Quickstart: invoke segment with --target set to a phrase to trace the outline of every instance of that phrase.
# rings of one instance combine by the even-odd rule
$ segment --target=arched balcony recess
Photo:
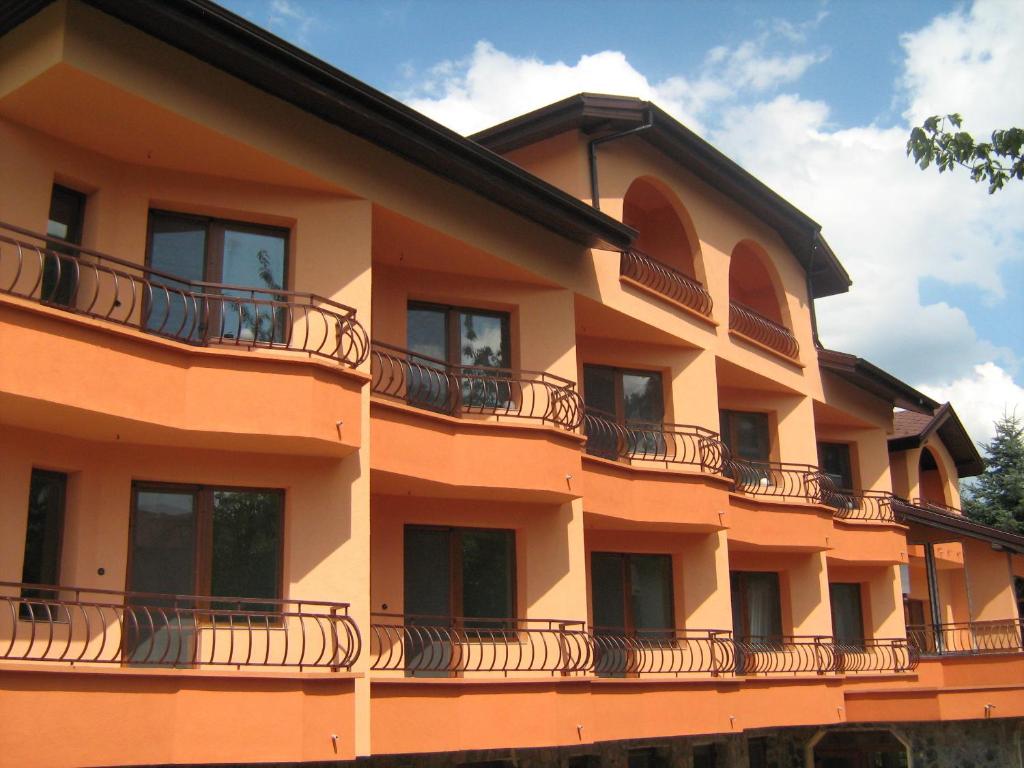
[[[623,222],[637,230],[639,235],[631,250],[622,253],[621,277],[647,291],[705,317],[710,317],[713,305],[710,295],[704,287],[700,272],[698,240],[688,215],[673,193],[656,180],[648,177],[640,177],[632,183],[626,193],[623,203]]]
[[[940,462],[930,448],[922,447],[919,463],[919,496],[921,501],[940,507],[948,507],[949,502],[945,492],[945,481]]]
[[[736,246],[731,257],[729,274],[730,304],[730,330],[751,341],[774,352],[795,360],[799,358],[799,345],[789,326],[787,314],[783,307],[781,287],[767,263],[767,255],[756,245],[748,241],[743,241]]]

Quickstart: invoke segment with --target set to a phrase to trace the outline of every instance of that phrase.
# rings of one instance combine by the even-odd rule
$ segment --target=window
[[[733,571],[730,576],[734,633],[737,638],[759,641],[776,641],[782,633],[780,589],[778,574],[773,572],[753,572]]]
[[[22,583],[38,585],[58,585],[60,578],[60,563],[67,480],[67,476],[62,473],[33,469],[31,475],[22,576]],[[23,619],[48,621],[52,619],[51,609],[39,601],[53,599],[57,596],[53,590],[25,588],[21,593],[26,602],[21,603],[20,614]]]
[[[1016,576],[1014,578],[1014,584],[1016,599],[1018,614],[1019,618],[1024,619],[1024,577]]]
[[[693,764],[694,768],[716,768],[718,765],[718,752],[717,745],[713,744],[696,745],[693,750]]]
[[[854,485],[851,467],[851,453],[849,444],[835,443],[818,443],[818,452],[819,466],[832,482],[837,490],[851,490]]]
[[[173,277],[153,276],[155,291],[147,304],[147,327],[160,333],[197,340],[205,338],[281,342],[285,339],[287,310],[270,304],[287,285],[288,232],[284,229],[151,210],[149,224],[148,267]],[[191,289],[189,282],[205,282],[245,287],[246,291],[227,288],[199,289],[215,298],[198,303],[186,295]]]
[[[751,737],[747,739],[747,745],[749,768],[768,768],[768,741],[766,737]]]
[[[830,583],[829,588],[833,633],[836,642],[845,645],[860,647],[864,645],[864,630],[861,597],[861,585],[857,583]]]
[[[628,768],[661,768],[667,764],[657,748],[651,747],[637,748],[627,750],[627,764]]]
[[[639,631],[673,629],[674,617],[671,555],[658,554],[630,554],[593,552],[591,558],[591,576],[595,627],[619,634]]]
[[[509,313],[411,302],[407,309],[407,346],[411,353],[407,381],[407,398],[411,404],[448,413],[455,412],[462,407],[493,410],[505,407],[511,398],[510,384],[495,379],[494,371],[482,369],[508,369],[510,364]],[[447,366],[462,366],[457,380],[446,374]]]
[[[433,617],[459,617],[465,620],[464,626],[472,628],[505,627],[508,618],[515,615],[515,535],[513,531],[496,529],[467,529],[419,526],[406,526],[404,540],[405,588],[405,614]]]
[[[139,592],[277,599],[281,596],[281,565],[283,494],[280,490],[216,488],[163,484],[135,483],[132,515],[129,590]],[[249,610],[274,610],[269,603],[247,606]]]
[[[500,640],[501,630],[515,629],[508,620],[516,614],[515,573],[515,535],[513,531],[494,529],[466,529],[425,526],[406,526],[404,530],[404,607],[406,624],[449,627],[466,630],[471,638]],[[406,673],[415,676],[445,676],[456,663],[455,650],[447,632],[429,629],[409,632],[405,640]]]
[[[628,370],[596,365],[584,365],[584,400],[589,415],[600,417],[625,427],[626,441],[625,448],[630,455],[653,455],[664,454],[664,439],[660,431],[664,418],[664,393],[661,373],[650,371]],[[619,453],[618,438],[613,430],[588,435],[587,452],[608,458],[617,458]],[[643,429],[643,425],[656,425],[656,429]]]
[[[766,462],[770,461],[771,445],[768,415],[763,413],[722,410],[720,412],[721,437],[733,458],[742,459],[758,462]]]
[[[60,243],[51,243],[49,247],[58,255],[48,256],[44,259],[41,292],[41,297],[43,301],[65,306],[69,306],[74,295],[78,280],[77,261],[77,249]],[[86,195],[55,183],[52,188],[50,208],[47,226],[47,235],[75,246],[81,245],[86,199]]]

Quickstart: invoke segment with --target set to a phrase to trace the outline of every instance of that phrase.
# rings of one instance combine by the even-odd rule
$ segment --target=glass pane
[[[128,582],[130,591],[189,595],[195,593],[195,549],[196,533],[195,494],[189,491],[149,490],[138,489],[136,493],[136,503],[131,529],[131,571]],[[157,666],[180,666],[190,664],[194,656],[195,626],[192,602],[144,597],[131,598],[126,610],[124,635],[125,651],[129,663]]]
[[[33,470],[31,478],[26,536],[22,574],[22,583],[49,585],[58,585],[60,576],[59,571],[60,545],[63,527],[66,474]],[[22,603],[19,612],[22,619],[48,621],[53,619],[55,608],[37,600],[47,600],[56,598],[55,592],[49,590],[23,589],[20,595],[28,601]]]
[[[781,608],[778,573],[749,572],[740,574],[740,587],[743,592],[742,601],[745,607],[744,623],[748,636],[757,639],[775,639],[781,635]]]
[[[514,573],[513,568],[513,550],[514,534],[509,531],[473,531],[461,531],[463,615],[468,619],[501,619],[513,617],[515,612],[512,602]],[[504,623],[490,621],[466,623],[474,627],[504,627]]]
[[[615,386],[615,369],[600,366],[584,365],[584,399],[587,412],[590,417],[587,427],[587,450],[589,454],[616,460],[619,454],[619,439],[618,430],[615,424],[617,417]]]
[[[459,312],[460,341],[460,363],[465,366],[484,366],[488,368],[508,368],[509,360],[505,342],[507,335],[507,316]],[[475,371],[467,367],[463,372],[461,384],[461,400],[464,407],[490,410],[508,407],[511,395],[510,383],[492,370]]]
[[[277,307],[267,302],[280,301],[280,295],[274,292],[285,289],[285,272],[287,241],[284,233],[264,232],[236,229],[225,226],[220,281],[226,284],[258,288],[267,290],[245,291],[223,290],[226,297],[238,297],[236,301],[225,301],[221,311],[220,336],[226,339],[237,339],[243,341],[280,342],[285,338],[286,307]]]
[[[404,601],[406,614],[446,618],[451,616],[450,595],[450,534],[447,530],[406,526],[404,534]]]
[[[734,413],[733,418],[736,444],[735,449],[739,457],[757,461],[769,462],[770,450],[767,415],[759,413]]]
[[[212,526],[211,595],[216,596],[260,598],[276,598],[280,596],[281,553],[282,493],[274,491],[215,491]],[[242,604],[241,610],[273,610],[273,604]],[[233,606],[227,603],[213,603],[228,609]]]
[[[193,297],[187,281],[202,281],[205,277],[205,263],[207,228],[206,223],[164,214],[152,214],[151,219],[151,247],[149,263],[152,268],[182,279],[177,280],[154,276],[152,296],[148,297],[146,327],[151,330],[181,339],[199,339],[203,336],[204,308]]]
[[[858,583],[830,583],[829,588],[833,628],[833,634],[837,642],[852,645],[862,645],[864,640],[864,634],[861,604],[861,589]]]
[[[404,610],[407,629],[403,642],[407,674],[414,676],[446,676],[452,662],[452,645],[450,641],[451,612],[450,552],[451,534],[448,530],[406,526],[404,532]]]
[[[65,246],[55,244],[52,248],[53,253],[44,256],[41,296],[42,300],[66,306],[70,304],[78,281],[77,260],[71,256],[77,254],[76,250]],[[81,244],[83,222],[86,197],[82,194],[55,184],[52,189],[50,208],[47,226],[48,235],[76,244]],[[57,254],[68,254],[66,258]]]
[[[664,437],[659,428],[664,420],[664,407],[661,375],[657,373],[624,372],[622,376],[623,396],[623,411],[627,429],[628,451],[637,458],[656,458],[664,455],[665,449]],[[651,425],[646,430],[643,425]]]
[[[623,555],[614,553],[593,553],[591,557],[591,581],[594,622],[595,628],[623,632],[626,626],[623,564]]]
[[[634,625],[637,630],[662,629],[669,629],[673,627],[672,584],[671,556],[666,555],[629,555],[630,568],[631,598]]]
[[[407,311],[407,344],[411,354],[407,363],[406,396],[411,405],[449,413],[453,407],[450,396],[449,381],[447,376],[448,338],[447,311],[443,309],[410,306]]]

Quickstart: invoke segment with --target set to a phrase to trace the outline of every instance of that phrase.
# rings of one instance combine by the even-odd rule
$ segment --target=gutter
[[[592,205],[594,209],[600,211],[600,202],[598,180],[597,155],[597,146],[601,144],[606,143],[640,133],[654,127],[654,115],[653,108],[646,109],[646,118],[643,124],[617,133],[610,134],[591,140],[588,144],[588,149],[591,189]]]

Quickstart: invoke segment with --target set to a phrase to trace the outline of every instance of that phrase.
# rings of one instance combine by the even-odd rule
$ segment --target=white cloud
[[[577,93],[588,92],[623,94],[654,101],[694,129],[703,128],[702,117],[711,107],[746,93],[762,93],[798,79],[807,69],[828,55],[822,52],[774,53],[769,51],[775,38],[793,35],[792,29],[786,34],[772,30],[732,48],[723,46],[710,49],[700,70],[692,77],[676,76],[654,83],[634,68],[620,51],[604,51],[582,56],[576,63],[546,62],[534,57],[515,57],[501,51],[485,40],[477,43],[468,58],[440,62],[399,96],[410,106],[462,133],[471,133]]]
[[[1020,416],[1024,416],[1024,388],[1018,386],[1006,372],[991,361],[975,367],[971,375],[956,379],[948,384],[937,387],[924,387],[923,391],[931,397],[941,402],[952,402],[966,429],[976,442],[988,443],[994,435],[994,423],[1004,415],[1016,412]]]
[[[312,14],[307,12],[296,3],[291,0],[270,0],[268,26],[283,36],[293,38],[300,46],[308,43],[308,34],[317,22],[317,18]]]
[[[617,93],[652,100],[697,131],[822,224],[826,236],[854,279],[851,293],[819,302],[820,328],[825,345],[864,356],[928,391],[947,393],[978,439],[991,433],[992,414],[1024,402],[1021,390],[1010,378],[1021,371],[1013,353],[982,338],[963,310],[948,303],[921,304],[919,281],[926,277],[946,283],[951,297],[962,287],[997,303],[1008,295],[1000,271],[1008,262],[1024,259],[1024,185],[1013,185],[993,196],[962,173],[920,172],[904,154],[909,128],[927,115],[957,111],[964,115],[967,127],[981,135],[995,127],[1017,126],[1024,115],[1024,88],[1020,87],[1019,66],[1024,54],[1024,3],[980,2],[937,17],[920,30],[902,35],[903,71],[892,92],[903,118],[895,125],[835,126],[827,103],[805,99],[795,93],[802,74],[827,55],[807,44],[823,17],[798,25],[774,20],[753,40],[709,49],[697,70],[653,82],[636,69],[621,52],[603,50],[571,64],[512,56],[482,41],[465,60],[442,62],[404,96],[412,106],[460,131],[469,133],[582,91]]]

